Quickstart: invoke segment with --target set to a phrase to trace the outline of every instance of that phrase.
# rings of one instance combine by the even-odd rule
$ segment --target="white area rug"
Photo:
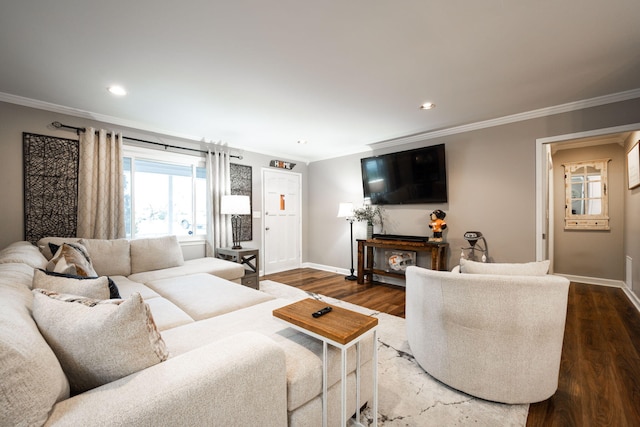
[[[372,310],[332,298],[308,292],[276,282],[266,280],[260,282],[260,290],[280,298],[288,299],[294,301],[309,297],[379,318],[378,349],[378,426],[400,426],[422,427],[431,426],[480,426],[484,427],[511,426],[526,426],[529,405],[508,405],[485,401],[454,390],[431,377],[416,363],[406,340],[405,319]],[[372,423],[371,408],[367,407],[361,416],[368,426]]]

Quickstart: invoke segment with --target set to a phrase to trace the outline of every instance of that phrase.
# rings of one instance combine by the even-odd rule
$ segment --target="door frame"
[[[265,173],[272,172],[298,176],[298,203],[297,210],[299,218],[298,225],[298,244],[299,250],[298,255],[300,267],[302,264],[302,232],[303,228],[302,201],[302,190],[303,186],[302,181],[303,177],[301,173],[286,170],[264,167],[261,170],[261,207],[262,211],[261,232],[261,251],[262,257],[263,275],[270,274],[273,273],[267,273],[266,250],[266,228],[265,203],[266,199],[265,190]]]
[[[536,139],[536,234],[535,238],[536,244],[536,260],[541,261],[547,259],[550,251],[546,248],[552,248],[554,240],[553,229],[549,226],[549,222],[548,218],[550,214],[547,210],[545,202],[549,192],[549,186],[554,184],[546,178],[548,165],[547,160],[548,144],[555,143],[569,143],[573,140],[610,134],[637,131],[640,127],[640,123],[632,124],[554,136]],[[544,235],[547,228],[546,245]],[[550,269],[550,273],[554,272]]]

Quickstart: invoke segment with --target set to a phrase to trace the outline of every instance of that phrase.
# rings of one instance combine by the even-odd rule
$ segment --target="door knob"
[[[268,227],[265,228],[266,232],[267,231],[271,229]]]

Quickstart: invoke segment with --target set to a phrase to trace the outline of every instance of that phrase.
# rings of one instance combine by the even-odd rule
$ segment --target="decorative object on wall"
[[[252,241],[252,217],[251,212],[252,190],[252,166],[241,165],[232,163],[230,165],[230,177],[231,195],[237,195],[248,196],[249,200],[249,210],[246,214],[240,215],[241,224],[239,231],[239,242]]]
[[[288,161],[276,160],[271,160],[270,165],[272,167],[280,168],[290,170],[294,168],[296,164],[297,163],[286,162]]]
[[[627,154],[627,164],[628,184],[628,188],[632,189],[640,186],[640,141],[638,141]]]
[[[350,244],[351,249],[350,254],[351,262],[350,275],[346,276],[345,280],[355,281],[357,278],[354,274],[353,248],[353,223],[355,219],[354,216],[353,203],[340,203],[337,218],[346,218],[350,225]]]
[[[24,176],[24,239],[35,244],[40,238],[48,236],[71,237],[76,236],[77,228],[78,180],[79,145],[78,140],[68,139],[28,133],[24,132],[23,136]]]
[[[568,163],[564,164],[565,188],[565,230],[609,230],[608,197],[608,163],[612,160],[609,158]]]
[[[240,231],[242,223],[241,216],[250,213],[250,200],[248,196],[240,195],[223,195],[221,201],[221,214],[226,215],[232,215],[232,223],[233,245],[232,249],[242,249],[240,242]]]

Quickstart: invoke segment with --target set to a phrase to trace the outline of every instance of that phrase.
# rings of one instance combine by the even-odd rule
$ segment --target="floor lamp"
[[[241,223],[242,221],[240,215],[250,214],[250,201],[249,196],[239,195],[223,195],[221,201],[221,208],[220,210],[221,214],[228,214],[232,215],[231,221],[232,223],[232,233],[233,245],[232,249],[242,249],[240,242],[240,235]]]
[[[351,253],[350,251],[351,259],[351,264],[350,275],[346,276],[345,280],[355,281],[357,278],[354,274],[353,248],[353,224],[354,220],[353,207],[353,203],[340,203],[337,217],[342,218],[346,218],[350,225],[350,237]]]

